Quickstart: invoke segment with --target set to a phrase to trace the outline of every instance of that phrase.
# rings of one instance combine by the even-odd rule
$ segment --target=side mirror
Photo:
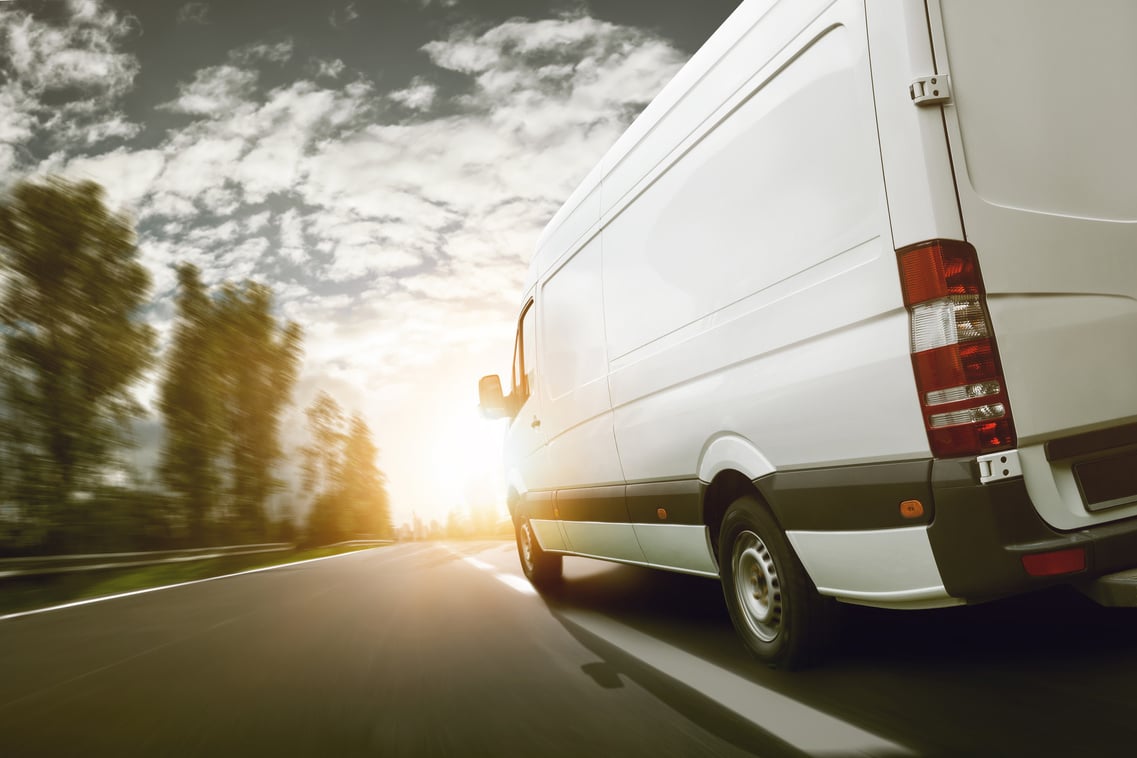
[[[486,375],[479,380],[479,405],[482,415],[488,419],[496,419],[510,416],[506,400],[503,394],[500,379],[497,375]]]

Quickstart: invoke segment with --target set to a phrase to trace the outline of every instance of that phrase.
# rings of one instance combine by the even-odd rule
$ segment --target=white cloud
[[[315,61],[316,67],[316,76],[332,78],[333,79],[337,78],[342,74],[346,67],[345,63],[340,59],[336,59],[331,61]]]
[[[359,14],[356,9],[355,2],[350,2],[344,7],[333,11],[329,17],[329,24],[334,28],[338,28],[359,18]]]
[[[422,258],[409,251],[372,242],[342,243],[334,247],[334,262],[326,273],[328,279],[339,282],[350,282],[367,277],[390,274],[416,267],[422,263]]]
[[[449,41],[436,41],[429,43],[423,47],[435,64],[443,68],[465,73],[479,73],[489,70],[501,60],[501,51],[490,45],[483,44],[480,40],[469,37],[460,37]]]
[[[170,294],[176,285],[176,276],[173,265],[177,262],[189,259],[194,251],[187,249],[186,244],[170,239],[159,238],[144,234],[139,239],[138,247],[142,264],[150,271],[152,279],[152,292],[158,297]]]
[[[165,158],[160,150],[129,151],[124,148],[119,148],[111,152],[91,157],[81,156],[68,161],[63,171],[68,176],[89,178],[102,184],[108,191],[107,203],[109,207],[122,209],[136,214],[149,194],[154,181],[165,165]]]
[[[178,24],[182,24],[186,23],[203,25],[208,23],[208,4],[201,2],[189,2],[179,8],[176,18]]]
[[[160,217],[188,220],[197,215],[197,211],[192,202],[178,195],[167,192],[158,192],[149,201],[141,214],[141,218]]]
[[[210,227],[199,225],[188,235],[188,241],[203,249],[216,249],[236,240],[240,233],[240,224],[235,220],[231,219],[220,224]]]
[[[15,174],[14,170],[19,160],[15,147],[12,145],[0,142],[0,177],[5,177]],[[4,186],[0,183],[0,190]]]
[[[130,32],[130,22],[110,10],[103,10],[96,0],[72,0],[68,5],[69,14],[64,25],[49,24],[38,20],[29,13],[5,10],[4,25],[7,37],[8,59],[7,67],[18,81],[32,92],[80,88],[87,92],[116,96],[129,89],[139,68],[134,56],[117,51],[117,43]]]
[[[64,145],[81,145],[88,148],[92,146],[112,139],[120,141],[131,139],[142,131],[142,126],[128,120],[120,113],[109,113],[101,119],[88,123],[76,123],[61,116],[47,121],[45,128],[50,129],[58,142]]]
[[[388,98],[410,109],[423,111],[431,108],[437,94],[437,87],[420,77],[416,77],[409,87],[389,93]]]
[[[13,80],[0,85],[0,143],[9,144],[21,144],[29,140],[35,133],[36,123],[35,112],[38,104],[34,97]]]
[[[215,271],[220,274],[222,279],[233,281],[241,281],[251,278],[258,263],[271,243],[264,237],[255,237],[243,241],[235,247],[224,251],[217,263]]]
[[[230,59],[237,63],[244,65],[260,62],[268,62],[278,64],[283,64],[289,61],[293,53],[294,45],[293,40],[289,39],[275,44],[250,44],[237,49],[230,53]]]
[[[304,228],[302,219],[296,209],[291,208],[279,217],[279,230],[280,246],[279,251],[282,256],[294,264],[301,264],[305,262],[307,254],[305,247]]]
[[[67,145],[77,140],[88,146],[110,139],[121,140],[135,136],[141,127],[126,120],[116,107],[116,101],[132,87],[140,66],[134,56],[120,51],[119,47],[137,25],[133,18],[104,8],[100,0],[70,0],[62,4],[62,15],[50,23],[14,6],[0,5],[0,82],[0,140],[10,146],[4,151],[7,168],[16,168],[28,155],[14,146],[24,146],[38,137],[53,146]]]
[[[218,116],[229,113],[248,98],[254,91],[258,76],[255,71],[230,65],[222,65],[199,70],[195,75],[194,82],[179,85],[179,98],[156,107],[163,109],[191,115]]]
[[[225,179],[245,148],[245,142],[238,138],[189,132],[176,136],[163,146],[168,158],[164,171],[156,180],[156,190],[190,199],[201,197],[222,191]],[[216,210],[216,203],[207,200],[206,206]]]
[[[232,186],[226,185],[207,189],[196,197],[196,205],[216,217],[228,217],[234,215],[239,210],[241,203],[241,196],[238,190]]]
[[[270,224],[271,211],[262,211],[264,212],[249,216],[244,221],[246,233],[254,233],[259,231]]]

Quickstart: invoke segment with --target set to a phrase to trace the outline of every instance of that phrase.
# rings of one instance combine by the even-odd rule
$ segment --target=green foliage
[[[168,432],[162,455],[161,474],[168,487],[179,495],[184,504],[191,541],[204,541],[209,521],[225,517],[225,539],[262,539],[275,528],[266,518],[266,500],[281,488],[273,471],[283,455],[279,440],[280,418],[291,397],[302,350],[302,334],[296,323],[278,324],[272,313],[272,290],[258,283],[224,284],[212,298],[192,265],[179,266],[178,311],[173,343],[167,360],[160,405]]]
[[[308,522],[308,540],[316,544],[326,544],[348,539],[389,537],[392,531],[385,478],[376,463],[378,452],[366,422],[357,414],[348,422],[338,402],[322,391],[306,412],[312,444],[302,448],[305,491],[315,496]]]
[[[0,206],[0,246],[4,254],[4,289],[0,301],[0,315],[6,352],[3,366],[5,485],[9,498],[25,507],[24,519],[57,529],[78,494],[93,492],[119,463],[115,456],[128,443],[125,432],[128,420],[141,412],[129,391],[152,361],[156,335],[141,319],[151,279],[139,262],[131,223],[106,209],[100,185],[49,179],[41,183],[24,182],[16,185]]]
[[[358,414],[352,417],[350,432],[345,446],[342,474],[344,503],[350,514],[349,521],[353,535],[374,535],[381,538],[388,537],[392,530],[389,512],[389,505],[384,476],[375,463],[379,451],[372,439],[369,427]]]
[[[259,283],[246,282],[242,287],[224,284],[217,306],[224,369],[221,373],[226,425],[229,431],[228,448],[230,485],[228,495],[237,533],[246,536],[262,536],[266,530],[265,504],[269,496],[282,488],[273,471],[283,455],[279,440],[280,418],[291,397],[302,353],[302,334],[299,326],[292,322],[280,327],[272,315],[272,292]]]
[[[305,411],[312,443],[301,448],[303,472],[303,489],[308,494],[328,491],[339,487],[342,483],[336,480],[340,473],[340,452],[346,440],[346,418],[340,406],[328,393],[321,391],[311,406]]]
[[[178,280],[177,310],[172,341],[166,360],[166,372],[160,387],[159,408],[164,418],[166,435],[161,454],[159,473],[169,490],[179,496],[183,504],[191,544],[205,544],[207,537],[207,522],[216,510],[221,489],[220,458],[226,439],[220,378],[223,358],[217,334],[216,313],[198,269],[189,263],[177,268]]]

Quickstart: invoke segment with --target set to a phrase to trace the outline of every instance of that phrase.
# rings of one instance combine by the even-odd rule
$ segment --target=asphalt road
[[[849,608],[841,647],[824,667],[793,673],[768,670],[751,661],[735,639],[715,581],[575,559],[566,560],[566,581],[552,597],[541,598],[521,579],[512,543],[404,544],[288,567],[0,621],[0,756],[355,756],[526,756],[945,755],[1133,755],[1137,749],[1137,612],[1097,607],[1074,593],[1055,592],[974,608],[898,613]]]

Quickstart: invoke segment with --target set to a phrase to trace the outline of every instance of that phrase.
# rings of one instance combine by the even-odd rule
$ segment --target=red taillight
[[[1085,548],[1074,548],[1022,556],[1022,564],[1029,575],[1038,577],[1059,575],[1081,571],[1085,569]]]
[[[899,250],[902,280],[905,302],[909,306],[954,295],[981,294],[981,286],[978,274],[978,265],[972,248],[968,244],[947,240],[933,240]]]
[[[1014,447],[1015,439],[1007,393],[988,314],[975,249],[963,241],[932,240],[897,251],[904,301],[909,312],[913,369],[932,453],[938,457],[966,456]]]

